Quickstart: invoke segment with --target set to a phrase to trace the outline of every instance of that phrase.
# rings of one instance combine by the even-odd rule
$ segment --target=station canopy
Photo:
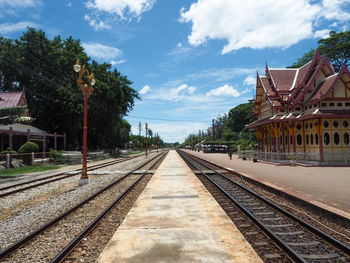
[[[223,145],[230,145],[234,144],[234,141],[217,140],[214,141],[212,140],[205,140],[201,142],[201,144],[208,145],[215,145],[213,146],[218,145],[216,146]]]

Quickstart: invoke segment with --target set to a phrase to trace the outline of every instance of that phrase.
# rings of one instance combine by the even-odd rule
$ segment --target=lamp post
[[[73,68],[79,75],[77,82],[78,87],[81,89],[84,95],[84,114],[83,135],[83,157],[82,172],[79,184],[80,185],[88,184],[89,183],[89,179],[87,173],[87,103],[88,95],[92,94],[94,90],[92,86],[95,84],[95,80],[93,74],[89,74],[89,72],[86,68],[85,65],[81,66],[80,64],[80,60],[78,58]],[[84,84],[82,79],[84,71],[85,72],[86,72],[88,83],[89,84]]]
[[[149,124],[145,123],[146,135],[146,157],[148,157],[148,148],[147,150],[148,146],[147,138],[148,130],[148,125]]]

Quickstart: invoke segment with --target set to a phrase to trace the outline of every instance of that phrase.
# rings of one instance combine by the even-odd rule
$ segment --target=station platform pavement
[[[98,263],[125,262],[141,263],[148,262],[156,263],[161,262],[204,262],[208,263],[227,262],[263,262],[257,255],[222,209],[177,153],[176,151],[171,150],[150,181],[98,259]]]
[[[234,154],[231,161],[227,154],[217,153],[209,153],[197,152],[189,150],[184,151],[222,166],[228,168],[245,176],[301,199],[349,219],[350,219],[350,167],[320,167],[290,166],[281,166],[269,163],[259,162],[254,162],[250,160],[243,160]]]

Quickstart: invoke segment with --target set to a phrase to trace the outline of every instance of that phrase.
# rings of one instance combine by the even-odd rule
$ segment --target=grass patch
[[[41,166],[28,166],[17,168],[12,168],[8,170],[6,170],[0,171],[0,177],[14,176],[20,174],[35,172],[40,172],[44,171],[57,169],[61,167],[57,165],[43,165]]]
[[[129,153],[128,155],[135,155],[146,151],[142,150],[138,150],[140,151],[134,151]]]

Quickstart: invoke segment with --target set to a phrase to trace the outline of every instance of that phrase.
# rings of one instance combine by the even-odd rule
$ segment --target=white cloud
[[[104,60],[116,58],[121,56],[122,55],[122,51],[120,49],[113,47],[107,46],[97,43],[82,43],[82,45],[88,55],[94,57],[98,59],[106,59]]]
[[[210,122],[210,118],[207,123],[203,123],[194,121],[184,122],[178,122],[164,121],[160,122],[156,120],[152,120],[146,121],[149,123],[149,127],[155,132],[159,133],[160,137],[167,142],[183,142],[188,135],[192,133],[198,133],[198,130],[206,130]],[[134,124],[132,127],[132,134],[139,134],[138,125]],[[144,128],[141,133],[144,134]]]
[[[17,22],[19,23],[11,24],[6,23],[0,24],[0,33],[2,34],[6,34],[21,31],[23,32],[26,31],[27,27],[30,27],[37,28],[41,26],[35,23],[29,22]]]
[[[86,3],[86,7],[92,9],[96,9],[96,10],[118,15],[121,19],[125,19],[125,15],[135,16],[139,18],[143,12],[149,11],[153,7],[157,0],[100,0],[91,0]]]
[[[123,59],[116,61],[112,60],[110,63],[112,66],[120,64],[127,62],[127,60]]]
[[[346,21],[350,20],[349,14],[341,9],[343,2],[349,3],[350,0],[323,0],[322,4],[307,0],[285,0],[281,1],[269,0],[251,0],[247,1],[233,0],[200,0],[192,4],[188,10],[181,9],[179,22],[192,22],[192,31],[188,38],[190,44],[196,46],[202,44],[211,39],[227,40],[227,45],[223,47],[222,54],[246,47],[254,49],[260,49],[268,47],[275,47],[286,48],[298,42],[303,39],[313,37],[314,33],[314,27],[322,17],[340,21]],[[340,16],[337,15],[339,11]]]
[[[88,15],[86,15],[85,14],[84,19],[89,22],[89,25],[93,27],[96,31],[104,29],[111,29],[111,26],[108,24],[107,24],[101,20],[99,22],[97,19],[93,18]]]
[[[176,44],[178,45],[174,48],[169,52],[167,54],[170,58],[170,60],[162,64],[163,67],[174,67],[175,64],[184,60],[203,55],[206,51],[206,50],[201,49],[203,50],[196,49],[192,46],[188,44],[184,44],[180,42]]]
[[[38,5],[41,4],[41,0],[0,0],[0,7],[20,8],[33,7]]]
[[[253,76],[249,76],[245,78],[243,82],[243,84],[247,86],[251,86],[256,84],[256,78],[253,77]]]
[[[257,68],[219,68],[221,69],[216,68],[212,68],[212,69],[203,70],[202,72],[197,73],[193,73],[188,76],[188,78],[195,80],[207,78],[214,79],[217,81],[226,81],[232,79],[233,79],[238,76],[246,75],[251,74],[257,71]]]
[[[231,96],[236,97],[240,96],[240,94],[236,89],[231,86],[227,84],[225,84],[225,85],[215,89],[213,89],[206,93],[206,96]]]
[[[184,99],[186,92],[187,94],[191,94],[197,89],[195,88],[186,84],[182,84],[176,88],[174,88],[170,89],[170,91],[165,97],[166,100],[172,101],[176,102],[182,99]]]
[[[249,88],[244,89],[242,92],[241,90],[241,95],[245,94],[253,90]]]
[[[144,94],[148,93],[151,89],[149,85],[145,85],[140,91],[139,93],[143,95]]]
[[[346,9],[346,5],[350,4],[350,0],[322,0],[322,10],[320,15],[324,17],[329,20],[333,20],[346,21],[350,20],[350,13],[343,10],[341,9]]]
[[[323,39],[329,37],[329,32],[332,30],[328,29],[323,29],[325,30],[319,30],[314,33],[314,38],[320,39],[319,38]]]
[[[190,86],[187,91],[188,91],[188,94],[193,94],[196,89],[195,87],[191,86]]]

